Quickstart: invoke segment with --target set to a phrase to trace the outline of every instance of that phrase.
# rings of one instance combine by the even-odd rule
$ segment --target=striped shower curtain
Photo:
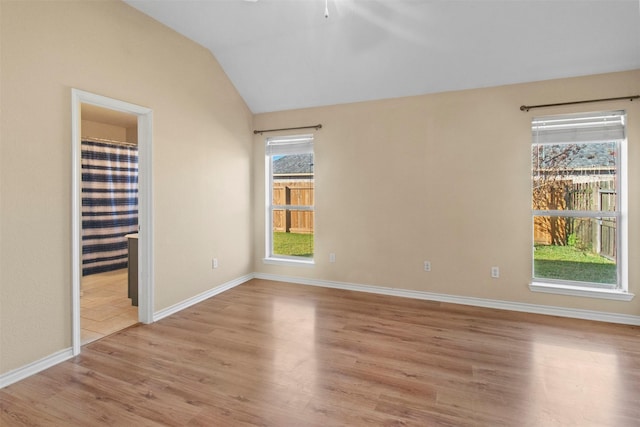
[[[125,235],[138,232],[138,147],[102,142],[82,141],[81,150],[82,180],[82,266],[83,276],[119,269],[127,267],[128,251]]]

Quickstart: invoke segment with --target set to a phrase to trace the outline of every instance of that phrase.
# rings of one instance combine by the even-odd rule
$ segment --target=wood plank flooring
[[[268,281],[253,280],[151,325],[136,325],[85,346],[80,356],[0,390],[1,426],[45,425],[190,426],[611,426],[640,426],[640,327],[635,327],[486,309]]]

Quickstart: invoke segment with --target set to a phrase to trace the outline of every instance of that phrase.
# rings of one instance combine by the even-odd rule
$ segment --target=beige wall
[[[88,120],[81,120],[81,138],[98,138],[124,142],[135,142],[127,140],[130,132],[126,128],[115,125],[106,124]]]
[[[126,130],[126,134],[125,139],[124,141],[137,144],[138,142],[138,130],[136,125],[135,127],[131,127],[125,128]]]
[[[252,115],[210,52],[118,1],[1,1],[1,106],[0,197],[2,205],[0,221],[0,374],[71,347],[71,88],[77,88],[153,109],[153,144],[155,311],[160,310],[252,271],[251,173]],[[211,257],[219,257],[220,268],[211,270]]]
[[[254,219],[256,242],[254,247],[255,271],[259,272],[535,304],[540,304],[635,315],[640,314],[640,185],[640,102],[619,101],[521,112],[519,106],[640,94],[640,75],[638,71],[370,102],[256,115],[253,122],[258,129],[280,128],[322,123],[323,128],[315,132],[316,204],[316,265],[312,268],[287,267],[263,264],[264,250],[264,147],[262,136],[255,136]],[[530,212],[530,123],[533,116],[609,109],[626,109],[628,113],[630,221],[629,228],[630,290],[638,295],[631,303],[535,293],[530,292],[532,231]],[[500,279],[490,278],[490,266],[500,266]],[[423,272],[423,260],[432,261],[432,272]],[[328,263],[329,252],[336,252],[336,263]]]

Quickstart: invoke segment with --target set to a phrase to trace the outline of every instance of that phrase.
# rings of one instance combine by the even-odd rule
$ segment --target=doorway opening
[[[138,178],[137,116],[84,103],[81,106],[81,177],[82,207],[81,219],[82,229],[82,271],[80,295],[81,346],[138,323],[137,294]]]
[[[149,323],[153,321],[152,233],[151,152],[151,109],[78,90],[72,89],[73,199],[72,238],[73,242],[72,331],[74,356],[81,352],[81,346],[138,322]]]

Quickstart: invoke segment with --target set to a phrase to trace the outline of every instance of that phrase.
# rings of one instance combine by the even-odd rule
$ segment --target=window
[[[532,210],[533,232],[533,290],[553,289],[557,290],[580,289],[588,296],[600,296],[608,298],[607,294],[626,292],[626,189],[625,156],[626,148],[624,111],[542,117],[532,120]]]
[[[267,205],[266,261],[312,264],[314,251],[314,156],[312,135],[270,138],[266,139]]]

